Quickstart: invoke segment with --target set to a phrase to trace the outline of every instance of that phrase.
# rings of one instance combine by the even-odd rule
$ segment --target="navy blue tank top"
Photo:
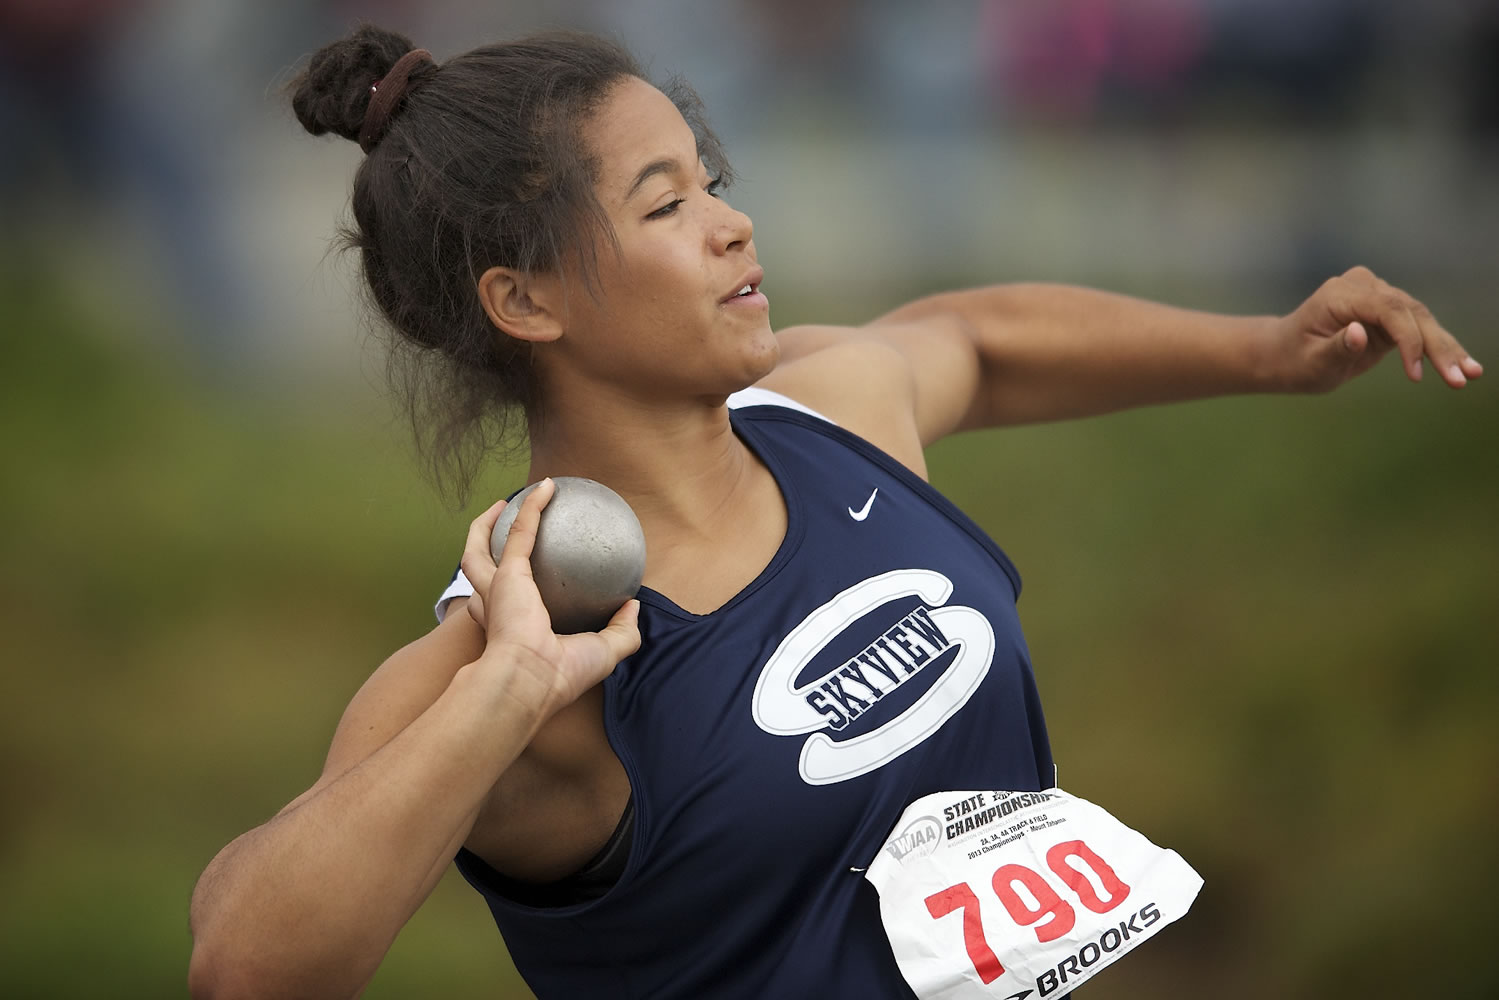
[[[505,882],[474,854],[460,852],[458,868],[486,898],[518,970],[540,998],[910,998],[880,923],[877,893],[862,875],[907,804],[928,793],[969,788],[1038,789],[1052,785],[1053,767],[1038,696],[1015,608],[1021,581],[1009,560],[975,524],[920,478],[866,441],[816,416],[777,404],[732,409],[732,428],[773,473],[785,500],[789,524],[780,550],[759,576],[719,610],[693,615],[649,588],[640,591],[642,646],[604,681],[605,731],[631,783],[634,804],[629,859],[615,885],[597,899],[561,907],[525,906],[505,894]]]

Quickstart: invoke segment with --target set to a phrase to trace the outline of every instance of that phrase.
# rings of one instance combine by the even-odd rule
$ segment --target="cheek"
[[[629,302],[634,309],[650,314],[650,322],[659,323],[672,317],[686,317],[700,315],[708,296],[700,255],[689,252],[680,242],[658,241],[638,248],[638,252],[632,254],[618,274],[616,289],[622,301]]]
[[[589,365],[604,370],[633,367],[641,357],[658,357],[680,347],[680,331],[699,325],[689,315],[699,297],[685,287],[680,276],[665,259],[641,256],[624,263],[601,262],[596,297],[580,284],[573,296],[569,326],[574,346],[584,352]]]

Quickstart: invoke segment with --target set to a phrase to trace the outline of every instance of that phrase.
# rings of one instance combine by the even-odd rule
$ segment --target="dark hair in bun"
[[[597,167],[582,141],[582,128],[619,79],[643,75],[637,62],[621,46],[593,35],[555,32],[474,49],[440,64],[423,61],[412,69],[402,98],[353,178],[352,221],[343,231],[344,245],[357,251],[371,303],[399,335],[390,356],[391,383],[402,396],[438,486],[462,501],[486,453],[509,439],[541,410],[526,345],[494,329],[477,295],[477,279],[492,266],[505,266],[532,273],[556,272],[569,257],[581,265],[585,280],[592,280],[598,247],[612,241],[612,230],[593,193]],[[366,24],[317,52],[290,85],[296,117],[308,131],[358,141],[375,85],[414,45],[401,35]],[[694,93],[678,80],[665,87],[698,137],[700,152],[711,173],[728,176],[727,165]]]
[[[292,101],[293,111],[306,130],[313,135],[333,134],[357,142],[370,102],[372,85],[386,76],[400,58],[416,47],[405,36],[364,24],[346,39],[326,46],[314,56],[303,74],[295,80]],[[437,67],[429,64],[413,72],[408,87],[414,87],[434,73]]]

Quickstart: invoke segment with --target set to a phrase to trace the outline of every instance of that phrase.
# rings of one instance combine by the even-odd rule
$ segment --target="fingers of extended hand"
[[[1336,295],[1345,303],[1349,318],[1361,320],[1381,330],[1400,353],[1406,373],[1414,382],[1422,377],[1422,357],[1429,357],[1443,379],[1451,386],[1458,387],[1482,373],[1482,368],[1440,324],[1425,305],[1407,293],[1384,282],[1366,268],[1354,268],[1333,282],[1337,285]]]
[[[1344,276],[1352,286],[1353,310],[1357,317],[1378,326],[1393,342],[1402,359],[1402,363],[1408,377],[1415,381],[1421,380],[1422,372],[1421,360],[1425,352],[1423,331],[1410,310],[1415,300],[1405,293],[1381,280],[1366,268],[1355,268]]]
[[[1411,310],[1412,316],[1421,328],[1426,353],[1442,378],[1453,388],[1463,387],[1470,378],[1476,378],[1482,374],[1482,367],[1421,303],[1414,301]]]
[[[1482,366],[1468,355],[1467,351],[1437,320],[1422,303],[1411,298],[1407,313],[1420,331],[1422,348],[1441,377],[1453,388],[1463,387],[1470,378],[1475,378],[1482,374]]]

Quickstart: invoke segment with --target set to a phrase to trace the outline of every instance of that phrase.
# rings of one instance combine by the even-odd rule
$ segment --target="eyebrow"
[[[657,175],[673,173],[681,169],[681,163],[673,158],[660,158],[646,165],[636,176],[624,197],[623,201],[629,201],[646,181]]]

